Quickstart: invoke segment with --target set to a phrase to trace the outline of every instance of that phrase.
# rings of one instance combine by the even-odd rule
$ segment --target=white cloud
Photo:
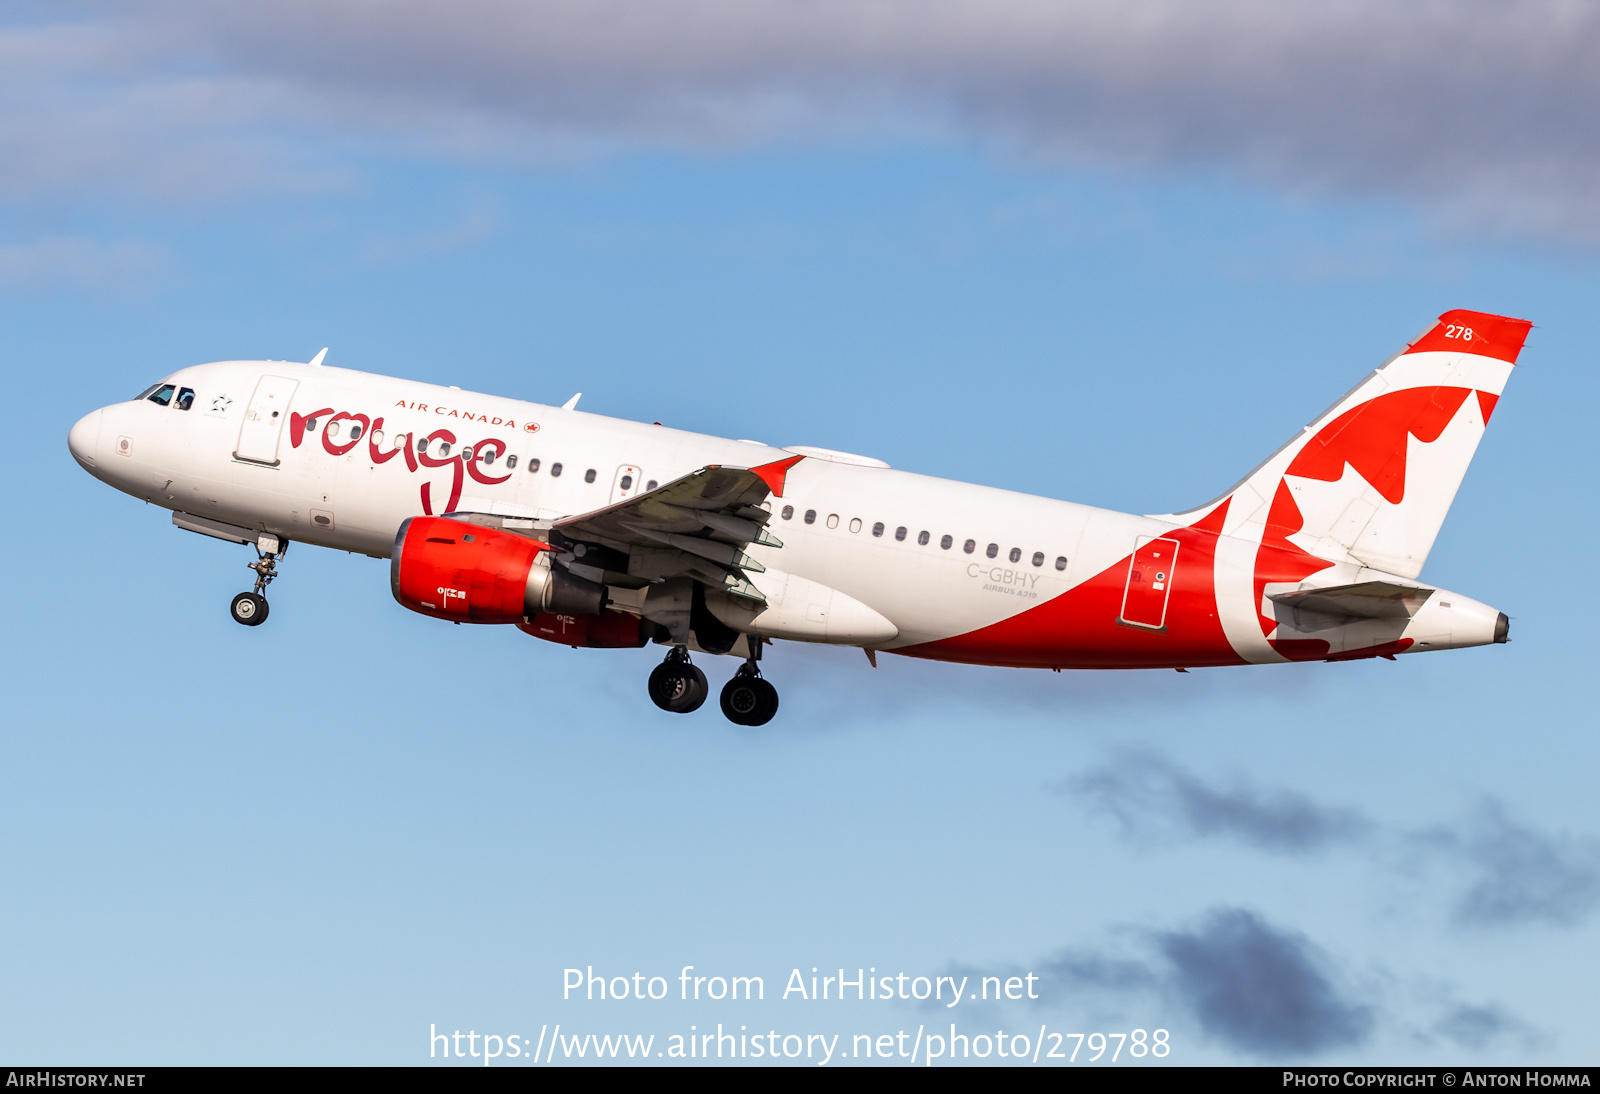
[[[0,245],[0,287],[42,290],[63,284],[124,291],[141,289],[165,266],[165,254],[156,247],[136,241],[104,242],[81,237],[57,236],[18,244]]]
[[[431,155],[525,156],[570,142],[716,148],[751,142],[836,139],[866,132],[990,141],[1045,160],[1142,171],[1200,168],[1319,195],[1397,195],[1466,225],[1600,241],[1600,8],[1575,0],[1330,0],[1320,4],[1249,0],[709,0],[286,0],[274,4],[148,0],[145,4],[82,8],[85,24],[12,32],[42,80],[62,142],[34,133],[51,151],[43,178],[128,160],[131,150],[118,134],[149,134],[177,160],[170,169],[141,173],[154,188],[244,184],[254,163],[272,179],[295,179],[290,134],[352,135]],[[18,144],[11,119],[0,134],[0,152]],[[200,150],[223,151],[218,164],[195,163]],[[76,142],[79,131],[101,135],[100,148]]]

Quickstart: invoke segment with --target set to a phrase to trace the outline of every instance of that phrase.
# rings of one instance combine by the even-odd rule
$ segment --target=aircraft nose
[[[68,444],[72,455],[84,468],[92,470],[96,464],[103,410],[96,410],[80,419],[69,431]]]

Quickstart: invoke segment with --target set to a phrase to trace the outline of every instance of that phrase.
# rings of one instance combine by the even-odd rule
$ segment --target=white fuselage
[[[144,400],[108,406],[72,429],[71,450],[90,473],[118,489],[165,508],[317,545],[388,558],[400,523],[423,512],[465,511],[550,519],[591,511],[709,465],[750,467],[808,453],[788,474],[782,496],[770,498],[772,530],[784,547],[751,546],[748,553],[762,564],[839,591],[892,621],[896,636],[875,646],[900,650],[983,630],[1053,600],[1125,561],[1136,543],[1172,532],[1174,522],[910,473],[842,454],[779,448],[338,368],[279,362],[223,362],[182,369],[164,382],[195,392],[189,410]],[[292,390],[280,410],[274,461],[238,457],[243,427],[264,375]],[[1216,604],[1231,652],[1215,663],[1285,661],[1266,643],[1256,619],[1256,603]],[[1474,628],[1432,626],[1433,648],[1488,641]],[[1216,585],[1224,584],[1223,568],[1250,566],[1244,547],[1216,550]],[[1317,576],[1324,583],[1362,580],[1362,567],[1343,562]],[[1137,659],[1136,664],[1208,663],[1177,655]],[[996,663],[1050,663],[1050,659],[999,658]],[[1455,596],[1458,617],[1474,602]],[[357,423],[363,434],[343,452]]]

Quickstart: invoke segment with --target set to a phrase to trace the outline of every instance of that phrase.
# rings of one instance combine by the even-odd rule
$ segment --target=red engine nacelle
[[[607,648],[636,648],[644,646],[649,640],[653,627],[636,616],[623,612],[608,610],[598,615],[586,616],[555,614],[539,614],[518,625],[519,629],[537,638],[574,647]]]
[[[391,561],[391,587],[397,602],[419,613],[451,621],[490,624],[520,624],[525,619],[551,611],[578,616],[598,615],[605,605],[604,588],[550,566],[547,544],[498,529],[440,517],[411,517],[400,527]]]

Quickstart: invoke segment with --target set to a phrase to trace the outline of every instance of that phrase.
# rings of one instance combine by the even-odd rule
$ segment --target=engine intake
[[[491,624],[517,624],[542,612],[585,616],[600,614],[606,602],[603,586],[577,577],[551,564],[551,549],[547,544],[498,529],[437,517],[413,517],[404,522],[398,531],[391,562],[391,587],[396,600],[407,608],[429,616],[459,622]]]

